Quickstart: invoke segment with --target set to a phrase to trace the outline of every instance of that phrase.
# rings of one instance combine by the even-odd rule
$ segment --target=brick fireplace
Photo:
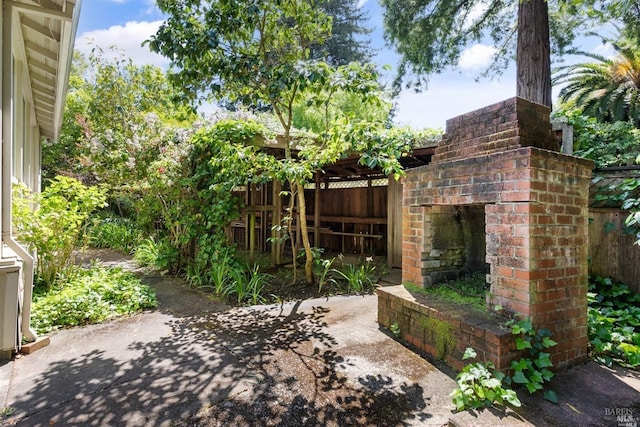
[[[588,194],[592,162],[559,153],[557,143],[552,133],[548,108],[519,98],[513,98],[446,121],[446,133],[429,165],[409,171],[404,181],[403,200],[403,282],[410,282],[424,287],[475,272],[485,272],[492,291],[487,303],[491,306],[501,305],[507,311],[530,317],[535,326],[549,328],[558,344],[553,350],[552,361],[560,368],[585,360],[587,356],[587,284]]]

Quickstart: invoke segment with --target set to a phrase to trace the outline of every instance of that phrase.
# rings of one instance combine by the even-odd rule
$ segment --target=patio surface
[[[159,309],[102,324],[60,331],[51,335],[51,344],[43,349],[0,365],[0,410],[10,415],[0,415],[0,425],[25,426],[357,426],[637,426],[640,422],[640,373],[621,369],[613,370],[589,363],[558,374],[551,385],[560,398],[557,405],[519,391],[524,406],[517,412],[492,410],[456,413],[448,395],[454,387],[453,373],[420,357],[380,330],[376,322],[377,304],[376,295],[340,297],[245,308],[229,308],[170,277],[145,277],[146,281],[158,291]],[[622,425],[621,413],[632,423]]]

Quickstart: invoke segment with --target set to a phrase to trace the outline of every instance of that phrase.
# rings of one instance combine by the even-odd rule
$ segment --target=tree
[[[593,117],[602,122],[629,121],[636,127],[640,127],[640,45],[629,40],[622,39],[618,41],[607,40],[616,50],[617,56],[613,58],[607,58],[601,55],[583,52],[582,54],[596,61],[581,63],[560,68],[554,79],[555,84],[566,84],[558,94],[562,102],[573,104],[583,110],[584,114]]]
[[[414,85],[418,88],[428,83],[428,76],[457,64],[464,49],[474,43],[490,39],[496,48],[492,63],[485,74],[499,73],[513,56],[516,44],[515,35],[531,37],[529,48],[518,49],[518,61],[524,61],[518,66],[519,94],[530,100],[548,105],[549,83],[550,77],[546,63],[547,51],[560,55],[569,49],[576,35],[613,17],[620,19],[631,15],[632,8],[627,1],[573,0],[559,0],[546,2],[542,0],[523,0],[519,2],[505,2],[501,0],[481,1],[452,1],[447,2],[431,0],[418,2],[406,0],[381,0],[384,7],[385,34],[389,42],[395,45],[402,57],[396,82],[397,90],[408,74],[414,78],[407,85]],[[541,38],[547,24],[552,37],[549,42]],[[530,72],[539,68],[541,73],[534,78]],[[531,46],[542,47],[542,52],[531,48]],[[522,54],[532,54],[528,60]],[[528,29],[534,27],[536,36]],[[520,19],[515,23],[516,15]]]
[[[313,256],[307,231],[304,185],[322,164],[349,154],[334,140],[326,138],[319,145],[325,144],[325,150],[308,150],[306,155],[296,154],[294,148],[303,147],[298,153],[305,153],[304,147],[317,146],[319,142],[306,138],[292,140],[294,104],[309,90],[317,91],[327,84],[340,85],[343,90],[360,94],[365,98],[371,90],[378,87],[374,68],[354,65],[334,68],[323,62],[309,61],[310,46],[323,44],[331,35],[331,18],[305,0],[185,0],[160,0],[157,5],[169,16],[148,42],[151,49],[170,58],[175,69],[172,78],[194,99],[212,97],[246,105],[267,105],[277,118],[282,128],[284,159],[274,159],[272,177],[282,182],[288,181],[291,193],[291,200],[297,202],[297,217],[306,258],[305,273],[307,280],[313,281],[312,263]],[[290,217],[295,207],[290,205]],[[295,255],[296,242],[292,240]]]
[[[320,0],[317,5],[324,13],[332,18],[331,36],[321,44],[311,45],[310,50],[310,59],[324,60],[333,65],[345,65],[351,62],[369,62],[372,57],[369,35],[372,29],[365,27],[369,16],[363,9],[358,7],[358,0]]]
[[[43,169],[45,178],[52,178],[59,174],[71,175],[81,178],[86,183],[102,182],[112,189],[118,189],[145,174],[148,163],[154,159],[158,152],[164,126],[193,121],[196,116],[193,108],[179,100],[179,93],[169,82],[165,73],[160,68],[148,65],[138,66],[115,49],[116,57],[112,58],[99,48],[95,48],[87,58],[77,53],[74,56],[74,66],[70,81],[60,140],[46,144],[43,151]]]
[[[329,90],[324,91],[320,96],[308,94],[294,105],[293,115],[293,125],[298,129],[305,129],[318,133],[322,133],[337,125],[339,121],[347,117],[351,120],[372,122],[382,124],[388,121],[392,106],[389,102],[382,101],[376,105],[369,103],[363,103],[360,95],[335,89],[335,91]]]
[[[552,103],[551,94],[551,74],[548,6],[546,0],[529,0],[520,2],[518,10],[518,21],[516,66],[517,84],[516,95],[520,97],[545,106],[551,107]]]
[[[640,1],[636,0],[575,0],[567,2],[567,6],[574,8],[571,12],[575,12],[575,9],[579,8],[587,11],[587,15],[589,19],[602,23],[621,22],[624,26],[623,35],[628,38],[640,38]]]

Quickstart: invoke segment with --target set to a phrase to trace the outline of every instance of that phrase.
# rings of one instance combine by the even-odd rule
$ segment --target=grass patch
[[[436,296],[442,299],[466,306],[482,311],[486,311],[486,294],[489,290],[489,286],[486,282],[486,275],[481,273],[476,273],[466,278],[450,282],[442,283],[432,287],[423,288],[413,284],[409,283],[404,284],[405,288],[410,291],[426,295]]]
[[[65,327],[99,323],[107,319],[137,312],[157,306],[155,291],[148,286],[141,283],[139,279],[131,273],[118,268],[94,267],[90,269],[81,269],[63,284],[55,286],[47,290],[37,289],[34,295],[31,320],[33,328],[39,333],[44,333]]]

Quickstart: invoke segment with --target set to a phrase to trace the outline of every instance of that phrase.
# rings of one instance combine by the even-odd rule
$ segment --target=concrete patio
[[[230,426],[339,426],[354,425],[381,426],[533,426],[619,426],[619,413],[625,410],[636,424],[640,419],[640,373],[621,369],[613,370],[589,363],[559,374],[551,384],[561,400],[556,405],[520,391],[524,406],[517,412],[492,410],[456,413],[448,395],[455,386],[451,371],[417,355],[380,330],[376,322],[376,296],[350,296],[247,308],[229,308],[171,278],[151,277],[144,279],[157,290],[160,305],[157,310],[97,325],[60,331],[51,335],[51,346],[0,365],[0,421],[3,425],[30,426],[70,425],[105,426]]]

